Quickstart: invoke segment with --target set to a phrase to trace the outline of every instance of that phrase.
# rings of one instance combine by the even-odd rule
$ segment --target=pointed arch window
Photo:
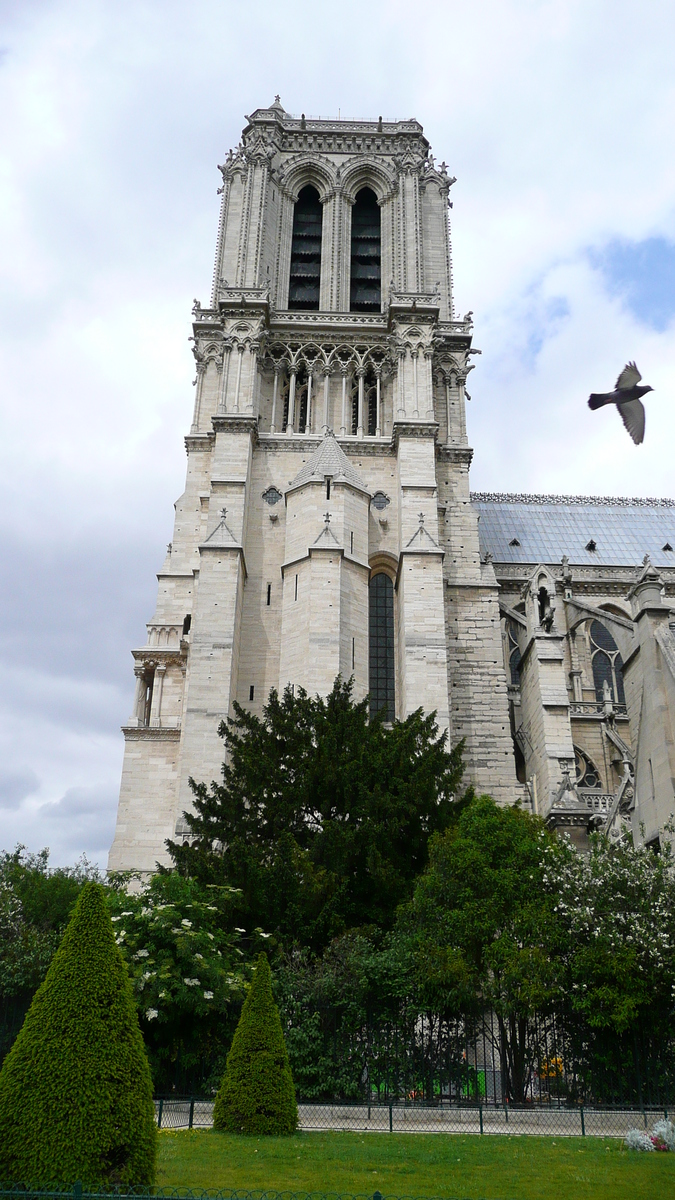
[[[322,227],[322,219],[323,213],[318,191],[309,184],[300,193],[294,209],[288,310],[319,310],[320,302],[320,282]]]
[[[371,718],[382,711],[385,720],[393,721],[395,713],[395,679],[394,606],[393,583],[390,577],[383,573],[377,573],[371,578],[369,586],[369,689]]]
[[[511,622],[507,621],[506,626],[508,642],[509,670],[511,684],[518,687],[520,686],[520,672],[521,654],[517,635],[514,626]]]
[[[363,188],[358,193],[352,211],[350,312],[381,312],[381,232],[380,209],[374,192],[369,188]]]
[[[600,773],[591,759],[584,751],[575,746],[574,748],[575,758],[575,766],[576,782],[577,786],[588,789],[601,789],[601,784]]]
[[[604,696],[604,683],[608,684],[613,702],[625,706],[625,697],[623,681],[623,663],[617,646],[609,630],[599,621],[593,620],[590,626],[590,637],[593,677],[597,702],[602,703]]]

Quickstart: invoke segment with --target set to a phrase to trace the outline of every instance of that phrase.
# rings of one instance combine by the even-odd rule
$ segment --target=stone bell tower
[[[417,120],[346,122],[291,117],[277,99],[248,117],[240,144],[220,168],[223,184],[212,295],[207,308],[195,301],[193,331],[197,378],[184,493],[177,503],[174,538],[159,576],[158,602],[145,646],[133,652],[137,682],[134,710],[124,730],[126,746],[116,834],[109,867],[148,870],[167,859],[165,840],[183,832],[182,812],[191,806],[190,780],[218,779],[224,750],[216,729],[235,701],[259,714],[271,688],[298,687],[326,694],[338,673],[354,677],[355,693],[393,721],[421,708],[433,711],[453,743],[464,737],[468,780],[505,803],[517,796],[494,571],[480,560],[477,524],[469,493],[464,385],[470,368],[472,322],[453,313],[448,215],[449,177],[445,163],[436,164]]]

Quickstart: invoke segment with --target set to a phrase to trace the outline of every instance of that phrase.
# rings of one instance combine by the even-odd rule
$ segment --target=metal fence
[[[653,1028],[636,1028],[619,1037],[613,1030],[587,1028],[555,1013],[501,1016],[495,1013],[447,1017],[442,1014],[397,1011],[388,1019],[348,1023],[335,1008],[320,1014],[320,1030],[309,1055],[301,1038],[297,1050],[293,1023],[285,1032],[298,1098],[317,1103],[337,1097],[347,1102],[399,1106],[413,1104],[508,1108],[514,1106],[576,1109],[675,1109],[675,1043],[669,1033]]]
[[[631,1129],[649,1129],[661,1118],[669,1119],[674,1113],[666,1108],[596,1108],[588,1106],[488,1104],[453,1104],[440,1102],[434,1105],[415,1103],[298,1103],[299,1129],[306,1132],[315,1131],[394,1133],[447,1133],[485,1135],[497,1134],[542,1136],[624,1138]],[[213,1122],[213,1100],[174,1097],[155,1099],[157,1125],[162,1129],[211,1129]]]

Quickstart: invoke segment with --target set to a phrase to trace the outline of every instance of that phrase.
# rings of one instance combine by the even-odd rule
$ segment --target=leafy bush
[[[214,1128],[233,1132],[255,1134],[291,1134],[297,1129],[297,1106],[294,1086],[278,1010],[272,996],[270,970],[266,954],[260,954],[248,995],[246,999],[227,1060],[226,1070],[214,1107]]]
[[[117,1185],[152,1185],[155,1176],[156,1134],[150,1075],[126,967],[117,947],[102,885],[90,881],[84,886],[64,936],[18,1036],[0,1071],[0,1179],[69,1185],[80,1180],[86,1188],[108,1190]]]
[[[233,929],[232,907],[237,895],[230,887],[206,889],[174,872],[155,874],[141,893],[129,893],[119,888],[108,895],[116,941],[128,966],[156,1091],[215,1092],[223,1074],[227,1051],[245,995],[242,951],[239,946],[240,931]]]

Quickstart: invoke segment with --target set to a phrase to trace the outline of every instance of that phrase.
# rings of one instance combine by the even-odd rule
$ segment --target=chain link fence
[[[298,1104],[299,1128],[303,1131],[334,1131],[339,1132],[498,1134],[546,1136],[587,1136],[623,1139],[631,1129],[648,1129],[659,1119],[674,1115],[666,1108],[598,1108],[585,1106],[454,1104],[440,1102],[434,1105],[393,1103],[303,1103]],[[214,1101],[194,1098],[160,1098],[155,1101],[156,1120],[160,1129],[211,1129],[213,1122]]]

